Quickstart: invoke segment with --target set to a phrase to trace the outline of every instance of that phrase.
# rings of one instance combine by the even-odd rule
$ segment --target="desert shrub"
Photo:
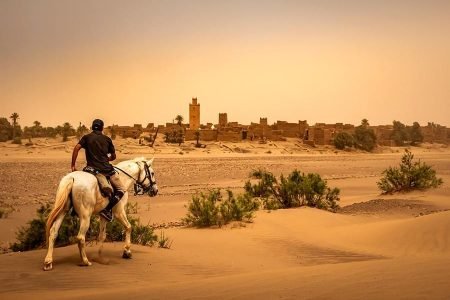
[[[219,208],[220,214],[222,218],[222,222],[225,224],[234,221],[239,221],[252,220],[254,211],[258,210],[259,206],[259,203],[253,200],[254,199],[247,194],[236,196],[235,198],[232,192],[227,190],[228,198],[226,201],[222,202]]]
[[[405,153],[402,157],[399,167],[390,167],[383,171],[381,180],[377,184],[382,193],[391,193],[403,191],[420,190],[431,188],[435,188],[442,184],[443,182],[441,178],[437,178],[435,170],[430,166],[420,161],[413,162],[414,155],[407,149],[405,149]]]
[[[131,238],[131,243],[147,246],[152,246],[157,240],[157,236],[155,235],[153,227],[149,225],[141,225],[139,217],[128,216],[128,220],[132,227]],[[125,229],[121,223],[115,219],[111,222],[107,223],[106,230],[106,241],[112,242],[115,241],[124,241],[126,236]],[[89,231],[89,240],[94,240],[98,237],[100,221],[98,217],[92,217]],[[75,227],[78,233],[78,226]],[[77,222],[79,220],[76,218]]]
[[[2,218],[6,218],[8,215],[7,211],[2,208],[0,208],[0,219]]]
[[[25,146],[30,147],[34,145],[34,144],[31,139],[32,138],[28,138],[28,141],[25,145]]]
[[[201,193],[197,195],[192,196],[192,200],[187,204],[188,212],[184,220],[187,224],[193,225],[199,227],[207,227],[219,224],[219,208],[217,204],[223,198],[219,190],[210,190],[207,194]]]
[[[179,130],[173,129],[172,132],[165,132],[164,135],[164,141],[167,143],[173,143],[180,144],[184,142],[184,134],[182,129],[180,128]]]
[[[22,144],[22,139],[19,137],[15,137],[12,142],[14,144],[20,144],[18,145]]]
[[[354,139],[352,135],[346,132],[341,132],[337,134],[333,141],[334,144],[336,148],[342,150],[346,148],[344,147],[352,147],[354,144]]]
[[[327,182],[321,178],[319,174],[313,173],[305,174],[295,170],[285,178],[282,174],[278,180],[272,173],[261,170],[252,172],[251,177],[259,181],[253,185],[250,181],[246,182],[244,189],[249,196],[261,198],[263,204],[266,209],[281,208],[290,208],[294,207],[307,206],[334,211],[338,208],[339,195],[340,191],[336,188],[331,189],[327,186]]]
[[[11,245],[10,249],[13,251],[26,251],[45,247],[46,242],[45,237],[45,229],[47,217],[52,208],[49,204],[40,206],[37,211],[37,217],[29,222],[26,226],[22,226],[16,234],[17,242]],[[76,243],[76,238],[79,228],[79,221],[78,217],[74,217],[67,213],[64,219],[59,230],[57,238],[55,242],[55,246],[64,246]],[[150,225],[141,225],[138,217],[128,216],[128,220],[132,227],[131,241],[136,244],[145,245],[153,245],[157,239],[153,229]],[[125,238],[125,232],[124,228],[115,218],[112,222],[107,224],[106,230],[107,234],[107,241],[123,241]],[[96,240],[99,233],[99,219],[96,215],[91,218],[90,227],[86,235],[86,241]],[[128,204],[127,206],[127,214],[128,212]]]
[[[161,248],[170,249],[173,241],[168,238],[162,230],[160,234],[157,238],[158,247]]]
[[[221,226],[233,221],[250,221],[253,217],[253,213],[259,208],[259,203],[255,201],[250,197],[246,195],[240,195],[235,197],[231,191],[227,191],[227,199],[224,200],[222,195],[220,189],[214,189],[205,194],[204,192],[193,196],[191,201],[187,204],[188,212],[183,220],[186,224],[199,227]]]
[[[34,219],[28,222],[27,226],[21,226],[16,234],[16,238],[18,241],[11,245],[10,249],[13,251],[26,251],[38,248],[42,248],[45,244],[45,227],[46,219],[51,209],[50,204],[41,205],[41,206],[37,211],[37,218]]]
[[[130,217],[128,219],[132,227],[131,238],[131,242],[137,244],[147,246],[152,246],[157,240],[157,236],[155,235],[153,227],[148,224],[144,225],[140,224],[140,218]],[[122,236],[120,240],[121,241],[125,240],[125,236],[124,231],[122,226]],[[107,235],[110,234],[107,230]]]
[[[251,177],[260,180],[256,184],[252,184],[249,180],[245,183],[244,188],[247,193],[253,197],[268,198],[273,192],[273,184],[276,180],[275,176],[271,173],[259,169],[254,171],[250,175]]]

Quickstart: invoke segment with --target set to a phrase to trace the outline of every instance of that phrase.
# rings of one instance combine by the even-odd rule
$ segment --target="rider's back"
[[[87,165],[92,167],[100,172],[104,174],[109,174],[114,173],[113,167],[109,162],[108,153],[114,153],[115,151],[112,141],[108,136],[104,135],[99,131],[92,131],[92,132],[82,137],[79,143],[85,150],[86,156]]]

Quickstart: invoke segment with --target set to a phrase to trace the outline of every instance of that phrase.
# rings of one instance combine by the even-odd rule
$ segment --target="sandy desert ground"
[[[181,147],[157,144],[154,149],[137,144],[133,139],[116,141],[119,161],[139,156],[155,157],[154,167],[161,193],[155,198],[130,196],[131,202],[138,202],[140,221],[166,225],[179,221],[186,213],[185,205],[195,192],[214,187],[229,188],[239,193],[251,170],[262,167],[277,174],[289,172],[296,168],[306,172],[317,172],[329,181],[329,185],[341,188],[341,209],[337,214],[310,208],[257,212],[253,223],[236,224],[216,229],[199,229],[170,226],[163,231],[173,242],[171,250],[133,245],[133,260],[121,259],[122,243],[107,243],[101,264],[95,244],[88,246],[88,254],[93,263],[92,267],[78,267],[79,257],[76,245],[55,249],[54,271],[42,272],[45,250],[0,254],[0,299],[78,299],[82,297],[101,299],[388,299],[450,299],[450,149],[439,145],[426,145],[412,150],[416,157],[432,165],[445,182],[439,189],[387,196],[379,194],[376,183],[387,166],[398,165],[403,148],[382,148],[373,154],[354,152],[336,151],[330,147],[308,148],[293,140],[262,145],[258,143],[211,143],[204,149],[196,149],[188,144]],[[4,247],[14,241],[16,229],[31,219],[40,203],[52,201],[60,178],[69,171],[71,150],[76,141],[64,143],[41,139],[29,147],[0,143],[0,206],[14,209],[7,218],[0,219],[0,244]],[[79,167],[84,164],[80,156]]]

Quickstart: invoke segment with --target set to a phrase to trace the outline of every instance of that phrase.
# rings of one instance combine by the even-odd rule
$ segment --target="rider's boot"
[[[99,214],[109,222],[111,222],[113,219],[112,208],[120,201],[124,194],[122,191],[115,191],[115,192],[112,197],[111,196],[108,204]]]

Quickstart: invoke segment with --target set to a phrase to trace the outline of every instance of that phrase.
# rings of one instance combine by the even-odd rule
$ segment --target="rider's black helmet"
[[[92,130],[101,131],[102,131],[104,126],[104,122],[103,121],[99,119],[95,119],[92,124]]]

